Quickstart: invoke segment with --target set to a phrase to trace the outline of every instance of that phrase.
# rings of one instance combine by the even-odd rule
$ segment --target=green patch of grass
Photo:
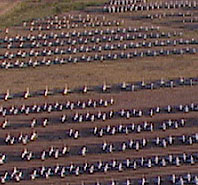
[[[0,16],[0,28],[3,28],[12,26],[20,24],[24,21],[26,21],[38,18],[44,18],[42,17],[57,15],[66,12],[74,10],[83,10],[87,7],[92,6],[97,6],[101,5],[106,2],[108,1],[106,0],[56,0],[48,0],[50,1],[44,0],[25,0],[27,1],[23,1],[18,4],[11,10],[4,15]]]

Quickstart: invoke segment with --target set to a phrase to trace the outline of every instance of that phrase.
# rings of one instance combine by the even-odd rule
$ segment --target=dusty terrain
[[[16,6],[17,6],[17,4],[21,1],[23,0],[1,0],[0,5],[0,15],[4,15],[5,14],[11,10]]]
[[[64,103],[67,101],[77,102],[78,100],[86,102],[89,99],[114,99],[114,104],[106,107],[101,107],[58,111],[15,115],[0,116],[0,122],[7,120],[9,124],[7,128],[0,128],[0,153],[4,154],[8,157],[3,165],[0,166],[0,177],[7,171],[10,173],[15,166],[20,170],[26,171],[40,168],[43,166],[53,167],[57,165],[83,164],[86,163],[91,164],[100,161],[125,160],[129,157],[131,160],[143,157],[147,158],[157,156],[164,156],[169,154],[178,155],[184,153],[188,154],[197,153],[198,143],[194,142],[192,145],[179,142],[169,145],[165,148],[157,146],[153,143],[148,146],[137,151],[133,149],[127,149],[126,151],[116,150],[111,153],[99,151],[101,146],[104,142],[116,144],[114,143],[128,142],[130,139],[135,140],[147,139],[152,142],[157,138],[168,138],[168,136],[172,136],[176,138],[185,135],[189,136],[198,133],[197,121],[198,117],[197,111],[191,111],[187,113],[183,111],[177,111],[174,113],[163,112],[152,116],[145,115],[141,117],[130,117],[129,119],[120,117],[114,117],[108,120],[85,121],[80,123],[71,121],[65,122],[64,124],[57,120],[64,114],[71,118],[75,113],[84,114],[96,114],[100,111],[104,113],[112,110],[118,112],[124,109],[129,109],[146,110],[150,108],[184,105],[197,104],[198,100],[197,92],[198,90],[198,85],[181,87],[169,88],[123,92],[102,93],[100,92],[76,93],[65,95],[59,95],[31,97],[26,99],[22,98],[11,99],[6,101],[0,99],[0,106],[7,107],[29,105],[49,103]],[[164,79],[172,79],[181,77],[188,78],[198,76],[197,53],[195,54],[185,54],[165,56],[145,57],[115,60],[111,61],[108,60],[102,61],[71,63],[60,65],[43,66],[34,68],[30,67],[22,69],[0,69],[0,77],[1,81],[0,94],[5,94],[9,88],[11,94],[24,92],[28,86],[31,92],[45,89],[46,85],[49,89],[60,88],[64,88],[65,84],[70,88],[76,88],[86,86],[101,86],[105,83],[110,85],[125,82],[150,81]],[[131,169],[125,169],[121,172],[114,170],[110,170],[105,173],[101,172],[95,172],[94,174],[66,175],[64,179],[57,176],[46,179],[44,177],[33,180],[22,180],[18,183],[26,185],[38,183],[43,184],[94,185],[98,182],[106,184],[113,180],[124,180],[129,179],[134,180],[134,184],[138,184],[136,180],[145,177],[147,178],[160,176],[165,179],[164,183],[169,184],[167,177],[174,173],[180,175],[189,173],[198,174],[198,165],[197,160],[194,165],[185,163],[181,163],[178,167],[174,165],[167,165],[166,167],[156,166],[151,168],[143,167],[139,167],[135,170]],[[189,9],[182,8],[178,10],[154,10],[139,12],[111,13],[94,12],[96,7],[91,7],[83,11],[74,11],[63,14],[77,16],[80,14],[85,15],[89,13],[91,17],[97,17],[105,16],[105,20],[116,20],[122,22],[120,28],[147,26],[159,26],[158,32],[181,32],[184,34],[175,38],[172,37],[168,40],[181,39],[198,39],[197,31],[193,29],[188,29],[190,25],[195,27],[197,23],[188,23],[182,24],[181,22],[185,17],[180,16],[149,19],[141,18],[149,14],[172,13],[182,12],[187,13]],[[100,138],[89,131],[93,131],[94,127],[105,128],[109,125],[112,126],[135,124],[135,125],[142,124],[145,122],[154,123],[154,131],[132,132],[128,134],[122,133],[113,135],[107,134]],[[7,36],[12,37],[18,34],[25,36],[29,34],[36,35],[40,33],[47,34],[53,31],[57,33],[66,32],[101,29],[113,29],[112,26],[97,28],[63,28],[59,30],[41,31],[35,31],[31,32],[21,25],[18,25],[13,27],[9,28],[9,33],[1,32],[0,37],[1,40]],[[11,145],[5,143],[5,138],[8,134],[18,137],[21,133],[26,134],[30,134],[35,131],[39,135],[36,140],[26,144],[18,143]],[[71,154],[55,159],[54,157],[48,158],[43,161],[38,157],[44,150],[48,152],[51,145],[58,149],[66,146],[71,149]],[[160,49],[198,48],[196,45],[185,44],[180,46],[162,46],[147,48],[136,48],[124,50],[127,52],[142,51]],[[170,119],[173,120],[188,120],[185,126],[177,128],[170,128],[163,132],[159,124]],[[47,118],[52,121],[45,127],[39,125],[34,128],[29,127],[34,117],[39,121]],[[14,4],[9,1],[0,1],[0,15],[10,10]],[[33,152],[33,158],[29,161],[20,159],[21,154],[24,149]],[[68,136],[69,129],[78,130],[80,135],[78,140]],[[21,48],[10,48],[12,49],[0,48],[0,54],[3,55],[7,51],[15,53]],[[80,150],[84,145],[92,149],[84,156],[80,156]],[[83,52],[71,55],[72,57],[91,54],[93,55],[98,52]],[[132,42],[154,41],[154,39],[136,39]],[[117,48],[115,51],[101,51],[99,54],[121,52]],[[7,61],[14,63],[16,59],[0,59],[0,63]],[[197,8],[191,11],[193,17],[197,16]],[[41,47],[37,50],[52,49],[56,47]],[[31,57],[29,56],[24,59],[39,59],[43,57]],[[21,49],[21,50],[30,52],[30,48]],[[15,184],[15,180],[11,180],[8,184]],[[70,54],[66,54],[58,57],[68,57]],[[120,42],[122,44],[130,42],[125,40]],[[86,132],[87,135],[81,137],[82,132]],[[93,46],[93,43],[88,43],[89,47]],[[21,57],[16,57],[22,63]],[[115,45],[119,41],[112,41]],[[55,58],[55,56],[50,56],[49,59]],[[188,121],[195,120],[195,123]],[[67,44],[66,48],[71,45]],[[26,176],[22,178],[30,178]]]

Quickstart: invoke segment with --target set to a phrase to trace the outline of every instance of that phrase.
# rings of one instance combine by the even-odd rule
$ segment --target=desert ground
[[[127,4],[115,5],[119,0],[91,2],[91,0],[61,1],[46,2],[45,0],[25,1],[4,1],[0,1],[0,19],[8,18],[0,24],[0,77],[1,81],[0,92],[0,183],[29,185],[34,183],[43,184],[96,185],[163,184],[197,184],[198,166],[198,101],[198,66],[197,62],[198,50],[197,18],[198,8],[196,1],[170,1],[166,0],[152,1],[133,1],[121,0]],[[111,12],[114,7],[120,7],[120,12]],[[26,20],[19,18],[27,14]],[[148,10],[140,8],[148,6]],[[43,7],[43,13],[38,13]],[[131,164],[127,165],[127,158]]]

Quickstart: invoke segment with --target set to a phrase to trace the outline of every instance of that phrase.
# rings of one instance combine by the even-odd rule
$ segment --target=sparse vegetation
[[[2,28],[11,26],[19,24],[25,21],[37,18],[43,18],[43,17],[55,15],[63,13],[68,11],[75,10],[83,10],[87,7],[92,6],[97,6],[101,5],[107,1],[108,0],[97,0],[99,1],[91,0],[74,0],[76,1],[70,0],[53,0],[55,1],[48,0],[50,1],[44,0],[25,0],[27,1],[22,1],[19,3],[5,14],[0,16],[0,28]]]

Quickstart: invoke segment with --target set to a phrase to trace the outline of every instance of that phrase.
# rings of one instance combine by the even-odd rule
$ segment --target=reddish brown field
[[[31,129],[30,124],[33,118],[40,120],[47,118],[59,118],[65,113],[68,117],[72,116],[76,113],[96,113],[100,111],[105,112],[112,110],[117,111],[124,109],[144,109],[149,108],[191,104],[192,103],[198,103],[198,86],[187,86],[189,87],[165,88],[153,90],[143,90],[135,92],[102,93],[90,92],[84,94],[80,93],[76,93],[67,95],[58,95],[46,97],[39,96],[26,99],[21,98],[8,100],[9,101],[0,100],[0,106],[6,107],[60,102],[61,103],[68,101],[86,101],[91,98],[96,100],[113,98],[115,103],[113,105],[106,107],[66,110],[58,112],[25,114],[17,115],[0,116],[0,123],[7,119],[11,128],[0,128],[0,152],[4,154],[19,157],[25,148],[34,152],[40,153],[44,150],[48,151],[51,146],[60,147],[67,146],[72,149],[81,147],[85,145],[90,146],[105,142],[109,143],[124,142],[131,139],[136,140],[144,139],[153,140],[157,137],[164,138],[170,136],[192,135],[198,133],[198,129],[197,125],[187,126],[176,129],[170,129],[163,131],[159,129],[152,132],[131,133],[127,134],[108,135],[101,137],[97,137],[92,134],[88,136],[75,139],[66,137],[65,139],[43,138],[39,136],[54,134],[57,138],[61,132],[67,135],[69,129],[78,130],[80,134],[85,130],[89,130],[95,127],[101,128],[109,125],[114,126],[121,124],[126,125],[131,123],[138,124],[145,122],[156,123],[166,120],[194,119],[198,120],[198,116],[197,112],[182,113],[184,112],[158,114],[151,117],[147,116],[128,118],[118,118],[102,121],[76,123],[70,122],[62,124],[51,123],[45,127],[39,126]],[[50,89],[57,88],[64,88],[66,83],[70,89],[85,86],[100,86],[104,83],[111,84],[116,84],[124,82],[149,81],[164,79],[170,79],[182,77],[186,78],[198,76],[198,60],[197,54],[190,54],[122,59],[114,61],[95,62],[45,66],[41,67],[21,69],[0,69],[0,77],[1,81],[0,94],[4,94],[9,89],[11,94],[25,91],[28,86],[31,91],[43,90],[47,85]],[[110,153],[100,153],[88,154],[85,156],[76,155],[61,157],[57,159],[51,158],[44,161],[38,159],[14,161],[8,158],[4,165],[0,165],[0,178],[5,171],[12,171],[15,166],[19,169],[38,168],[44,166],[64,165],[90,163],[101,161],[121,160],[155,156],[164,156],[170,154],[174,155],[184,153],[190,154],[196,152],[198,148],[198,143],[190,145],[179,145],[167,146],[166,148],[158,147],[143,148],[138,151],[133,150],[117,151]],[[160,19],[157,18],[150,20],[141,17],[151,14],[189,12],[189,10],[184,8],[173,10],[158,10],[118,13],[112,13],[94,12],[96,7],[90,7],[84,11],[75,11],[63,14],[66,15],[70,14],[76,16],[80,14],[84,16],[88,14],[92,17],[100,17],[105,16],[105,20],[116,20],[122,22],[120,28],[147,26],[159,27],[158,32],[182,32],[183,36],[172,37],[168,40],[181,39],[198,39],[197,31],[193,29],[189,29],[189,24],[196,27],[196,23],[183,24],[177,21],[184,19],[184,17],[163,17]],[[143,168],[139,168],[135,170],[109,171],[105,173],[99,172],[92,174],[85,174],[77,176],[73,175],[68,175],[64,178],[57,177],[49,177],[49,179],[23,180],[17,184],[31,185],[36,183],[41,184],[61,184],[75,185],[103,183],[113,180],[139,179],[143,177],[147,178],[175,174],[198,173],[197,162],[193,165],[182,164],[178,167],[174,166]],[[25,145],[21,144],[7,145],[1,142],[8,134],[18,136],[22,133],[30,134],[35,130],[38,134],[38,139]],[[8,34],[1,32],[0,37],[21,35],[26,36],[29,34],[36,35],[41,32],[48,34],[52,31],[36,31],[32,32],[25,30],[23,26],[10,27]],[[125,52],[141,51],[145,51],[149,49],[169,49],[189,47],[198,48],[197,45],[192,45],[171,46],[161,46],[150,48],[138,48],[125,50]],[[0,15],[15,5],[2,0],[0,3]],[[0,55],[4,55],[6,51],[16,53],[20,48],[10,49],[0,48]],[[75,29],[64,29],[53,31],[58,34],[62,32],[70,32]],[[29,127],[19,128],[12,128],[12,126],[28,123]],[[192,17],[196,17],[198,8],[191,11]],[[83,53],[72,54],[73,57],[90,54],[85,52]],[[115,51],[102,51],[103,54],[113,53],[119,52],[119,49]],[[100,30],[111,29],[116,28],[109,26],[107,27],[99,27]],[[43,57],[27,57],[27,59],[39,59]],[[143,42],[142,38],[134,41],[134,43]],[[82,31],[86,29],[81,27],[75,30]],[[121,42],[126,44],[132,42],[126,40]],[[40,51],[44,50],[44,47],[34,49]],[[21,50],[29,53],[30,48]],[[59,57],[69,57],[69,53]],[[145,39],[146,42],[152,41],[155,39]],[[88,27],[87,30],[92,30],[97,29]],[[86,45],[92,47],[93,42]],[[48,49],[53,49],[56,47],[45,47]],[[15,62],[15,58],[7,61]],[[71,45],[67,45],[62,48],[67,48]],[[0,63],[5,62],[1,58]],[[15,184],[14,180],[9,184]],[[119,43],[118,40],[112,43]],[[107,43],[100,43],[101,46]],[[98,52],[91,52],[92,55]],[[103,7],[97,7],[98,10]],[[74,46],[80,46],[79,43]],[[55,58],[53,55],[50,59]]]

